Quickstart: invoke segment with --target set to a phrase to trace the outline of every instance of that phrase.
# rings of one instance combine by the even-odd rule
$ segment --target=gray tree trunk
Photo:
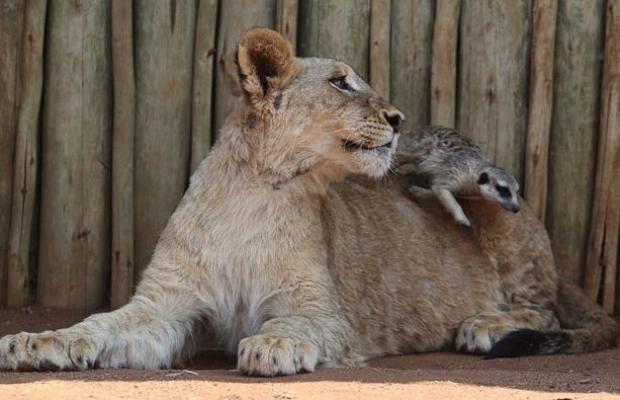
[[[135,39],[136,113],[134,182],[135,222],[135,279],[139,281],[142,271],[149,262],[154,248],[160,234],[185,191],[190,161],[191,105],[192,71],[196,14],[196,1],[162,1],[140,0],[134,4]]]
[[[558,5],[554,79],[554,102],[550,143],[547,225],[552,241],[558,267],[565,277],[581,284],[585,260],[591,212],[599,115],[600,87],[600,76],[603,42],[604,0],[584,0],[580,1],[560,1]]]
[[[101,305],[105,299],[109,277],[109,226],[111,103],[111,84],[109,6],[103,2],[53,0],[49,5],[46,47],[46,81],[44,91],[41,222],[38,291],[39,302],[46,307],[92,309]]]

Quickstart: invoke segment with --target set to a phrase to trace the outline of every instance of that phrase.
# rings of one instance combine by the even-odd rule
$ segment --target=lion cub
[[[397,151],[398,173],[402,166],[422,180],[408,189],[416,197],[435,196],[459,224],[470,227],[471,223],[454,196],[481,198],[496,203],[508,211],[519,212],[519,185],[515,178],[504,170],[492,164],[484,154],[479,146],[470,140],[462,136],[455,130],[443,127],[430,127],[411,135],[404,135]]]

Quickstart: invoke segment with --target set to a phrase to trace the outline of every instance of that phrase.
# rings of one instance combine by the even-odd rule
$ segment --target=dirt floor
[[[436,353],[384,358],[371,362],[368,367],[350,370],[321,370],[315,373],[269,379],[244,377],[234,370],[234,361],[218,353],[202,353],[184,370],[139,371],[135,370],[98,370],[85,372],[37,373],[14,373],[0,372],[0,399],[203,399],[226,400],[267,399],[280,400],[303,399],[399,399],[449,400],[484,399],[552,399],[556,400],[581,399],[620,399],[620,349],[590,354],[529,357],[517,359],[483,360],[479,357],[452,353]],[[0,335],[22,331],[37,331],[64,327],[81,319],[83,315],[44,312],[38,308],[18,311],[0,311]]]

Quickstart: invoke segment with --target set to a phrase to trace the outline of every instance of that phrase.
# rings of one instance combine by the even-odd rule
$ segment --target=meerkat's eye
[[[511,192],[510,189],[504,186],[500,185],[496,185],[496,189],[498,193],[501,197],[508,198],[512,197],[511,196]]]
[[[489,178],[487,173],[486,172],[481,174],[480,175],[477,183],[480,185],[483,185],[488,183],[489,182]]]
[[[330,84],[340,90],[348,92],[353,92],[354,90],[352,86],[346,81],[346,76],[339,76],[341,77],[332,78],[329,80]]]

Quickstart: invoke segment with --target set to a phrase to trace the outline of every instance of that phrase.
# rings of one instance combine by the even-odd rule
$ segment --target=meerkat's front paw
[[[319,352],[317,346],[309,341],[286,338],[280,338],[267,335],[259,334],[241,340],[238,349],[238,368],[241,372],[249,375],[264,376],[289,375],[304,371],[311,372],[317,367]]]
[[[472,229],[472,225],[468,218],[467,218],[463,216],[456,219],[456,222],[462,227],[466,230],[468,231]]]
[[[81,370],[93,367],[97,354],[96,345],[92,340],[65,333],[54,332],[50,331],[37,334],[23,332],[15,335],[9,335],[0,339],[0,370]]]

